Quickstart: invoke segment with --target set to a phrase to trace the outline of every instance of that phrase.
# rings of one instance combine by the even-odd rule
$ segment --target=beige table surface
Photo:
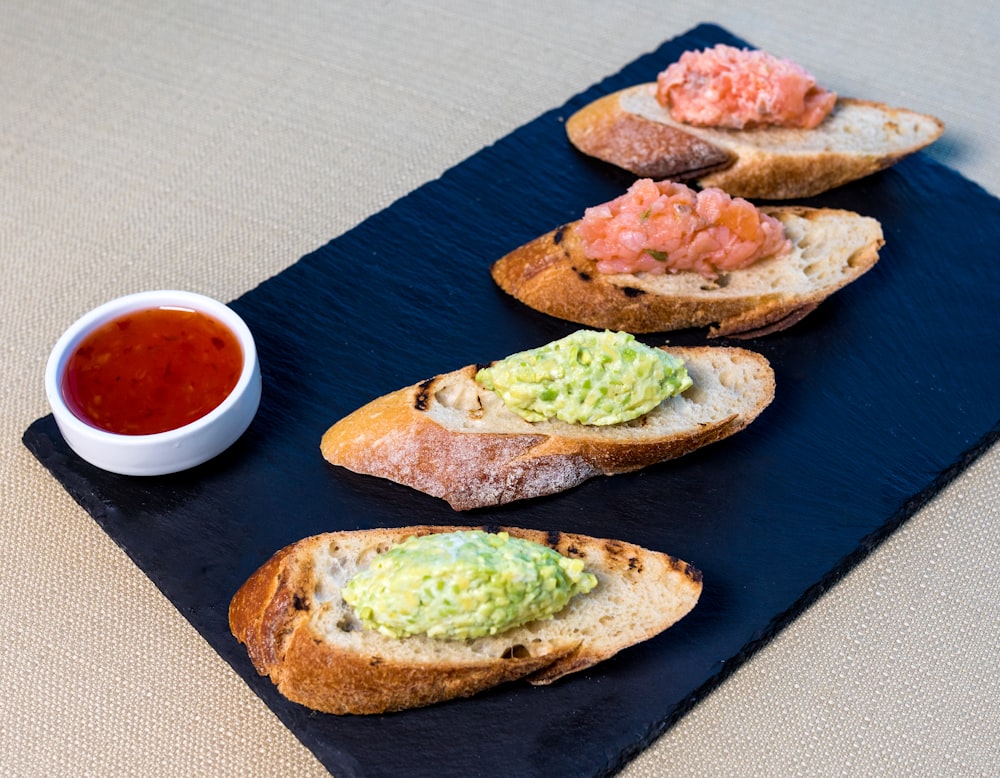
[[[3,0],[0,4],[0,261],[3,267],[0,420],[0,774],[32,776],[123,775],[322,775],[325,771],[23,447],[19,436],[34,419],[47,413],[41,378],[47,351],[72,319],[113,296],[146,289],[180,287],[231,300],[472,153],[699,22],[713,21],[764,48],[800,61],[834,90],[936,113],[949,125],[946,136],[926,153],[1000,195],[996,57],[1000,14],[981,1],[925,2],[609,2],[298,2]],[[998,541],[1000,449],[994,448],[842,582],[626,769],[626,775],[998,775]],[[957,260],[995,263],[994,253]]]

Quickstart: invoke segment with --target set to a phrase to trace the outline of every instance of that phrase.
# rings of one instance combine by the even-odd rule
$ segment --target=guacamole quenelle
[[[637,341],[633,335],[623,332],[580,330],[544,346],[514,354],[478,371],[475,378],[481,385],[497,393],[509,409],[528,421],[535,422],[554,418],[565,422],[592,425],[609,425],[631,420],[649,412],[667,398],[681,393],[693,384],[681,359]]]
[[[576,594],[586,594],[598,584],[595,576],[585,571],[582,560],[567,558],[549,547],[502,533],[488,533],[477,529],[412,537],[375,557],[371,565],[353,576],[341,592],[364,626],[396,639],[422,633],[432,638],[463,639],[492,635],[533,620],[548,618],[561,610]]]

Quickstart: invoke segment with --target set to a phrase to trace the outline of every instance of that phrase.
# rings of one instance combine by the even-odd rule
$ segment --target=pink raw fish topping
[[[694,125],[738,129],[768,125],[813,129],[833,110],[837,95],[818,86],[814,77],[796,63],[757,50],[739,49],[721,44],[710,49],[685,53],[657,77],[657,100],[669,110],[673,119]]]
[[[784,253],[792,247],[779,221],[761,212],[745,199],[731,197],[720,189],[709,188],[698,193],[682,184],[640,178],[624,194],[610,202],[587,209],[576,229],[584,244],[586,256],[596,261],[598,271],[605,273],[653,273],[695,271],[708,278],[716,278],[720,271],[745,268],[759,259]]]

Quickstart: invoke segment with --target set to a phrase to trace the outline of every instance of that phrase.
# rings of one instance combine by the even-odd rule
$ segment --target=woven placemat
[[[300,4],[291,12],[261,4],[238,8],[182,2],[156,6],[127,2],[91,6],[11,0],[0,26],[0,243],[8,272],[1,298],[4,386],[0,399],[0,585],[3,593],[0,731],[11,747],[0,756],[0,773],[16,775],[322,775],[323,770],[20,444],[21,432],[46,410],[40,379],[47,350],[72,318],[112,296],[146,288],[179,286],[230,300],[395,199],[642,52],[701,21],[714,20],[764,47],[797,58],[839,89],[934,112],[948,121],[948,135],[928,153],[995,192],[1000,191],[1000,166],[992,141],[996,76],[986,54],[997,32],[997,13],[972,2],[948,5],[846,2],[801,13],[792,2],[684,4],[665,13],[660,2],[587,7],[568,2],[477,7],[441,0],[376,8]],[[991,774],[998,757],[996,540],[998,453],[993,450],[628,769],[625,774],[660,775],[681,765],[689,774]]]

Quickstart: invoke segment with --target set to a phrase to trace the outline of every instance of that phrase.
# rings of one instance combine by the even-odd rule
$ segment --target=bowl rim
[[[255,341],[249,328],[240,316],[227,305],[203,294],[182,290],[164,289],[132,293],[109,300],[81,316],[66,329],[53,346],[46,363],[44,378],[45,390],[50,407],[60,424],[70,425],[74,433],[99,442],[132,447],[168,443],[195,434],[229,412],[251,386],[258,368]],[[236,384],[223,401],[207,414],[182,426],[156,433],[134,435],[117,433],[102,429],[79,417],[71,410],[63,394],[62,383],[67,361],[80,342],[96,328],[124,314],[158,307],[176,307],[201,312],[219,320],[235,335],[243,353],[242,369]]]

